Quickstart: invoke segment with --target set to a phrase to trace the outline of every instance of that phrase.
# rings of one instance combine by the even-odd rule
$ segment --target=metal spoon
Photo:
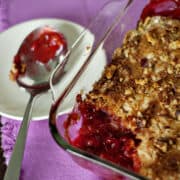
[[[30,120],[31,119],[32,109],[34,102],[37,96],[38,95],[48,90],[49,88],[49,79],[50,75],[56,66],[63,61],[66,53],[66,46],[65,48],[60,45],[53,56],[48,59],[46,63],[41,62],[43,61],[36,60],[34,61],[30,55],[32,50],[30,46],[28,46],[28,37],[32,38],[32,34],[35,39],[42,35],[43,32],[52,32],[59,33],[58,31],[53,28],[52,28],[45,26],[46,27],[41,27],[37,29],[36,29],[28,35],[22,43],[19,49],[18,54],[19,52],[21,56],[20,58],[22,63],[26,66],[26,71],[22,74],[24,75],[19,75],[16,80],[19,86],[24,88],[25,89],[29,92],[30,96],[24,115],[23,119],[14,147],[12,155],[5,174],[4,180],[19,180],[19,176],[21,167],[21,163],[23,158],[25,144],[26,142],[26,138]],[[56,82],[60,76],[62,71],[59,71],[56,77],[54,82]],[[24,52],[24,54],[20,52],[23,47],[24,49],[25,45],[27,48]]]

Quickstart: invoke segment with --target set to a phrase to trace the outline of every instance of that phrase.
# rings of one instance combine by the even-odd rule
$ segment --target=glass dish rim
[[[123,175],[131,179],[140,180],[146,180],[148,179],[144,177],[135,172],[134,172],[116,164],[104,159],[102,159],[99,157],[93,154],[89,153],[85,151],[75,147],[71,145],[67,142],[64,139],[58,132],[58,129],[56,125],[57,113],[56,111],[63,100],[66,96],[66,92],[67,94],[72,90],[68,91],[68,87],[67,89],[66,87],[62,94],[58,96],[58,99],[54,102],[52,103],[51,108],[49,114],[49,128],[52,136],[56,142],[60,147],[66,151],[71,154],[99,165],[108,169],[114,172],[120,174],[118,175]],[[125,8],[124,7],[123,12],[124,14],[126,10],[131,4],[135,0],[127,0],[127,2]],[[112,0],[114,1],[110,1],[110,2],[117,1],[119,0]],[[102,8],[108,4],[109,2],[102,7]],[[97,48],[97,50],[100,46],[100,43]],[[71,88],[76,84],[76,81],[75,84],[73,84]],[[120,21],[120,19],[118,23],[119,25]],[[91,55],[90,58],[86,58],[89,59],[91,59]]]

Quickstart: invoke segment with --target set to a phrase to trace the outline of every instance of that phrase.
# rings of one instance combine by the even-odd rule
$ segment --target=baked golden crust
[[[155,16],[156,17],[146,18],[145,22],[140,22],[135,30],[128,32],[123,42],[122,47],[115,50],[112,61],[106,68],[100,80],[96,82],[92,91],[87,96],[85,100],[86,101],[95,105],[97,109],[104,109],[110,114],[115,115],[121,118],[123,126],[130,128],[141,142],[137,149],[141,162],[141,168],[140,173],[145,176],[151,179],[164,179],[168,176],[169,179],[180,179],[180,94],[180,21],[171,18]]]

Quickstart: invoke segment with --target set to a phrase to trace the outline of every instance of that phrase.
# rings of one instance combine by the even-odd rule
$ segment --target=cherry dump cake
[[[66,132],[66,136],[71,144],[77,147],[132,170],[150,179],[170,179],[180,179],[180,93],[180,19],[163,16],[151,16],[139,21],[136,29],[129,31],[123,41],[121,48],[117,48],[114,53],[111,62],[105,69],[100,80],[95,83],[92,90],[83,99],[80,94],[77,97],[77,102],[72,113],[68,117],[65,123]],[[70,135],[70,128],[81,121],[81,127],[79,128],[77,136],[72,138]]]

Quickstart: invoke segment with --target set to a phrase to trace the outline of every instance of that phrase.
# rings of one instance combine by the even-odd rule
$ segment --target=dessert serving
[[[42,28],[39,28],[31,32],[24,40],[22,44],[14,58],[12,67],[10,73],[10,79],[13,80],[17,80],[19,76],[23,76],[27,71],[29,73],[31,77],[32,77],[36,76],[37,66],[44,66],[49,72],[52,68],[48,65],[50,61],[55,61],[55,59],[56,55],[58,58],[59,54],[65,54],[67,50],[67,43],[65,38],[63,34],[57,31],[53,28],[48,26],[46,26]]]
[[[176,179],[180,179],[180,0],[152,0],[144,9],[137,25],[136,29],[129,31],[124,38],[122,46],[114,51],[111,62],[105,69],[100,79],[94,85],[92,90],[84,97],[81,94],[77,95],[77,102],[73,110],[69,115],[64,124],[66,137],[72,145],[119,165],[125,167],[150,179]],[[74,124],[81,124],[75,137],[70,135],[70,130]]]

